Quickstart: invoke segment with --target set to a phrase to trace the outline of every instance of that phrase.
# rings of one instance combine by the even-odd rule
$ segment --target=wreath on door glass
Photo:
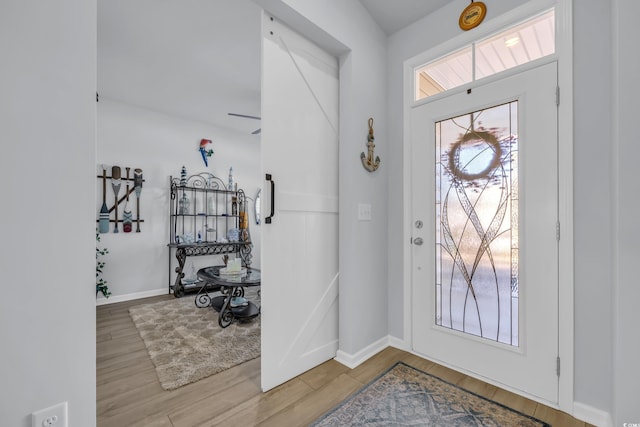
[[[501,166],[502,149],[498,140],[492,133],[484,131],[476,131],[472,130],[464,135],[462,138],[453,144],[449,152],[448,158],[448,167],[453,176],[464,181],[472,181],[484,178],[491,177],[493,171]],[[460,152],[467,146],[478,144],[479,142],[486,143],[492,154],[491,159],[485,168],[475,173],[470,173],[466,171],[466,165],[460,165]]]

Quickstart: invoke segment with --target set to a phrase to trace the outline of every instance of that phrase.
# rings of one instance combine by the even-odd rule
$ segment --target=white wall
[[[94,203],[96,50],[96,0],[33,1],[5,0],[0,6],[0,140],[3,148],[0,157],[0,179],[3,184],[3,200],[0,212],[4,243],[0,249],[3,295],[0,299],[0,425],[15,427],[31,427],[31,412],[68,401],[70,426],[95,426],[95,310],[94,277],[95,220]]]
[[[640,70],[640,58],[637,45],[638,37],[637,18],[640,14],[640,3],[630,0],[613,0],[613,114],[614,143],[613,148],[613,183],[611,187],[613,195],[614,237],[614,301],[613,312],[614,324],[613,393],[614,425],[618,426],[624,423],[640,423],[639,391],[640,385],[640,370],[638,363],[640,352],[640,316],[638,306],[640,299],[640,287],[638,283],[638,261],[640,257],[640,228],[638,221],[640,210],[636,172],[638,168],[637,161],[640,156],[640,147],[637,128],[640,109],[640,90],[636,83]],[[597,141],[604,151],[608,151],[607,139]],[[608,288],[609,282],[599,282],[598,286]],[[593,313],[599,315],[598,305],[594,305]]]
[[[611,3],[597,0],[574,1],[574,169],[575,297],[575,370],[574,386],[575,402],[612,413],[612,290],[611,286],[613,275],[612,246],[615,239],[611,230],[613,193],[612,150],[602,149],[610,144],[612,128],[611,119],[612,98]]]
[[[108,164],[107,175],[111,176],[111,165],[121,166],[124,177],[126,166],[131,167],[131,178],[134,168],[142,168],[144,181],[140,199],[141,209],[141,232],[137,234],[135,222],[132,233],[123,233],[121,222],[118,234],[113,233],[113,223],[108,234],[101,234],[101,245],[110,251],[102,258],[106,263],[103,275],[113,295],[106,301],[100,294],[99,303],[112,302],[168,292],[169,279],[174,283],[176,266],[175,251],[171,251],[172,268],[169,273],[169,176],[179,177],[182,165],[186,167],[188,175],[200,172],[212,173],[227,182],[229,167],[234,168],[234,179],[247,195],[253,199],[261,185],[260,168],[260,137],[219,128],[207,123],[187,120],[101,97],[98,106],[98,150],[96,174],[102,174],[100,164]],[[259,269],[260,259],[260,227],[255,224],[252,203],[250,209],[250,229],[254,243],[253,266]],[[199,142],[203,138],[212,140],[214,153],[206,168],[198,150]],[[202,256],[187,258],[187,266],[193,263],[196,268],[221,263],[220,256]],[[95,179],[94,184],[98,195],[95,210],[96,218],[102,202],[102,180]],[[109,206],[113,205],[114,197],[109,180],[107,180],[107,201]],[[130,199],[132,211],[136,219],[135,194]],[[126,192],[124,180],[120,190],[120,197]],[[119,220],[124,206],[120,205]]]

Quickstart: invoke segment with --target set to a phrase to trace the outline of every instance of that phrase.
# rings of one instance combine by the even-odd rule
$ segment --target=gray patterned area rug
[[[549,427],[551,425],[464,390],[459,387],[400,362],[392,367],[341,404],[311,425],[315,427],[338,426],[415,426],[460,427],[475,426],[490,427]]]
[[[195,306],[194,297],[186,297],[131,307],[129,313],[145,344],[161,384],[165,390],[171,390],[196,381],[260,356],[260,316],[242,324],[236,321],[223,330],[218,324],[218,313],[210,307],[200,308]],[[255,298],[247,294],[246,297],[255,302]]]

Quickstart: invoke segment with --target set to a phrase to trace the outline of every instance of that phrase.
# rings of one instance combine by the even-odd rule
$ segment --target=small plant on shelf
[[[105,255],[108,253],[108,249],[104,248],[99,248],[96,244],[96,296],[100,291],[104,297],[108,298],[111,294],[106,281],[101,277],[103,269],[105,265],[105,261],[100,261],[100,257]],[[100,243],[100,235],[96,230],[96,241]]]

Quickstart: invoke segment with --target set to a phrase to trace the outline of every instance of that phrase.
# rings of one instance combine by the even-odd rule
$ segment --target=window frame
[[[559,35],[558,26],[558,11],[556,5],[550,5],[526,16],[521,16],[515,20],[485,29],[485,33],[476,33],[456,45],[444,45],[425,53],[424,60],[412,63],[412,80],[413,106],[432,101],[451,94],[471,90],[475,87],[501,79],[513,74],[528,70],[544,64],[558,60]],[[476,46],[502,33],[506,33],[511,29],[542,16],[550,12],[554,12],[554,53],[527,62],[481,78],[476,78]],[[436,94],[418,98],[419,87],[417,82],[420,75],[419,71],[448,57],[468,49],[471,51],[471,81],[442,91]]]

